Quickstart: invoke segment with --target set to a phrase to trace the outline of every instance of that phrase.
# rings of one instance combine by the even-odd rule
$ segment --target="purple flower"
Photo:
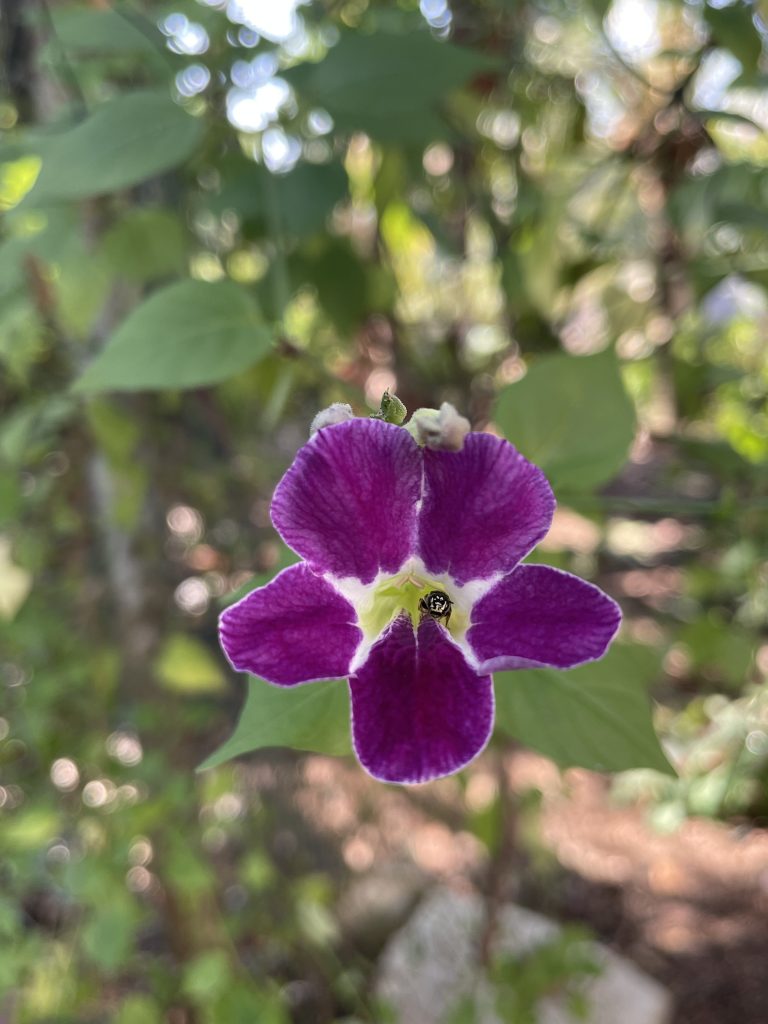
[[[615,602],[593,585],[549,566],[519,564],[548,531],[556,502],[543,472],[523,458],[511,444],[487,433],[470,433],[459,452],[421,448],[404,428],[374,419],[355,419],[322,429],[302,448],[275,491],[271,519],[284,541],[304,559],[223,612],[220,624],[221,643],[232,666],[284,687],[330,678],[349,678],[353,744],[360,763],[375,779],[415,784],[456,772],[482,751],[492,732],[494,708],[492,671],[547,666],[562,670],[601,657],[617,630],[621,614]]]

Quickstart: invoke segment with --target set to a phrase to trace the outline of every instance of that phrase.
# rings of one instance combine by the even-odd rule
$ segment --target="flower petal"
[[[302,562],[284,570],[267,585],[251,592],[221,614],[219,628],[221,645],[235,670],[250,672],[278,685],[290,685],[314,680],[347,676],[352,659],[362,638],[362,632],[356,624],[356,614],[352,605],[321,577],[316,575]]]
[[[415,632],[409,616],[401,615],[392,623],[373,647],[365,664],[350,680],[353,742],[359,762],[374,777],[386,782],[418,783],[453,773],[468,763],[483,749],[491,733],[493,721],[493,692],[490,676],[476,674],[444,629],[431,618],[425,618]]]
[[[428,571],[436,574],[448,572],[458,584],[510,571],[548,531],[554,511],[555,501],[551,488],[542,471],[522,457],[508,441],[484,433],[470,433],[459,452],[424,450],[424,498],[419,519],[418,550]]]
[[[570,574],[544,565],[521,565],[495,585],[475,606],[466,639],[477,660],[480,671],[493,672],[498,670],[544,666],[564,669],[602,657],[620,625],[621,613],[618,605],[597,587]]]
[[[341,577],[354,576],[366,583],[372,581],[379,570],[395,573],[413,552],[416,522],[416,505],[421,493],[421,452],[405,429],[374,419],[356,419],[321,429],[301,450],[276,489],[271,511],[273,523],[287,544],[309,562],[314,569]]]

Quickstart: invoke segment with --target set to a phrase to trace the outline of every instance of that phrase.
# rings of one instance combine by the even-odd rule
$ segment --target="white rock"
[[[373,958],[378,957],[388,938],[409,919],[425,887],[427,880],[425,874],[413,865],[406,864],[391,864],[376,868],[353,880],[342,894],[337,905],[338,920],[346,940],[366,956]]]
[[[483,905],[478,896],[438,888],[423,902],[405,926],[388,943],[379,962],[377,994],[394,1009],[396,1024],[446,1024],[456,1004],[472,991],[479,992],[476,1024],[502,1024],[493,1007],[492,993],[486,982],[477,983],[475,968],[477,961],[477,940],[483,924]],[[588,1005],[587,1024],[668,1024],[672,1009],[671,996],[659,983],[599,943],[586,942],[590,958],[600,967],[600,974],[584,976],[580,987]],[[500,909],[494,952],[522,956],[556,939],[562,930],[557,924],[537,913],[509,904]],[[555,995],[539,1001],[537,1024],[585,1024],[567,1009],[566,1000]]]

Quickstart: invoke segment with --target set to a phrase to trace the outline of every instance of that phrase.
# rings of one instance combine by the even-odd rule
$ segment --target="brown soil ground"
[[[690,820],[674,833],[662,835],[651,827],[643,807],[616,805],[606,778],[575,769],[562,774],[549,762],[529,752],[515,752],[504,763],[511,791],[521,794],[537,789],[542,795],[539,815],[521,817],[517,830],[523,855],[507,874],[503,893],[551,916],[584,923],[605,943],[631,959],[671,990],[675,1006],[674,1024],[768,1024],[768,831],[729,826],[706,820]],[[415,789],[376,786],[354,766],[313,756],[304,761],[293,798],[305,817],[339,849],[357,888],[387,877],[416,878],[416,893],[433,879],[460,886],[482,883],[487,867],[487,851],[466,828],[466,809],[479,810],[493,798],[497,778],[491,758],[482,759],[471,772],[465,792],[454,778]]]
[[[661,981],[672,992],[675,1003],[674,1024],[768,1024],[768,831],[735,828],[703,819],[690,820],[673,834],[660,834],[650,827],[643,808],[618,807],[610,798],[607,781],[588,772],[570,771],[563,782],[550,764],[530,755],[519,755],[513,769],[518,785],[524,785],[526,777],[545,792],[541,837],[567,871],[560,886],[555,888],[555,909],[561,917],[581,920],[590,925],[601,938]]]

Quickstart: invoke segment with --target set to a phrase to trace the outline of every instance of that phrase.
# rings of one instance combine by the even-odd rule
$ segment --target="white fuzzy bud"
[[[343,403],[333,403],[333,404],[317,413],[313,419],[310,426],[310,437],[323,428],[332,425],[345,422],[355,417],[350,405]]]
[[[439,410],[424,408],[415,410],[407,427],[418,444],[437,450],[458,451],[463,447],[464,440],[471,427],[469,421],[458,413],[454,406],[444,401]]]

